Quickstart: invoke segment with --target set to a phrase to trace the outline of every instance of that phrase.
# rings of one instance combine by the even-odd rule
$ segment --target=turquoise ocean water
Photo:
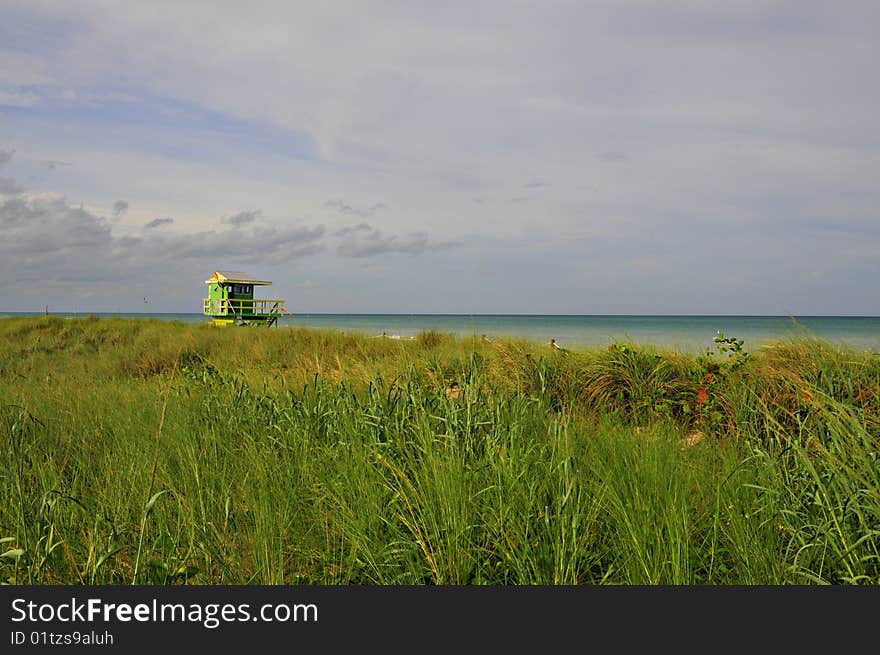
[[[436,330],[466,337],[518,337],[541,342],[554,338],[562,347],[581,348],[606,345],[622,341],[692,351],[714,346],[713,339],[717,331],[744,340],[747,348],[760,346],[764,342],[802,335],[817,337],[861,350],[880,352],[880,317],[845,317],[723,316],[513,315],[305,314],[282,317],[280,326],[327,328],[343,331],[403,338],[411,337],[424,330]],[[131,317],[147,319],[173,320],[190,323],[208,322],[204,315],[187,313],[123,314],[96,313],[100,317]],[[0,313],[0,316],[23,316],[27,314]],[[75,317],[73,313],[58,313],[66,317]]]

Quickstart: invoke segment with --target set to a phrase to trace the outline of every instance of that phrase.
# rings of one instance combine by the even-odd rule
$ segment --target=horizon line
[[[486,313],[454,312],[317,312],[302,311],[290,313],[288,317],[307,316],[381,316],[434,317],[438,316],[457,317],[568,317],[572,318],[603,317],[678,318],[705,317],[734,318],[880,318],[880,315],[866,314],[732,314],[715,313],[695,314],[672,313],[668,314],[612,313],[581,314],[551,313],[494,312]],[[17,315],[56,315],[93,316],[111,315],[146,316],[169,315],[202,316],[202,312],[185,312],[163,311],[144,312],[134,311],[85,311],[73,310],[51,311],[11,311],[0,310],[0,316]]]

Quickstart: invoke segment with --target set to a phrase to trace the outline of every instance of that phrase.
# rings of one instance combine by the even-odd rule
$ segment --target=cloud
[[[144,229],[154,229],[166,224],[170,224],[174,223],[174,219],[169,217],[165,218],[157,218],[150,221],[144,225]]]
[[[24,192],[24,188],[16,182],[15,178],[7,177],[0,177],[0,194],[9,195],[16,195]]]
[[[248,261],[255,262],[266,260],[274,262],[285,262],[297,257],[314,254],[321,251],[323,247],[321,240],[325,233],[325,227],[320,225],[312,227],[257,228],[250,231],[244,231],[236,229],[221,231],[208,231],[187,235],[183,238],[176,236],[172,238],[156,237],[164,252],[173,257],[191,257],[211,259],[228,259],[244,262]]]
[[[117,200],[113,205],[112,210],[112,214],[114,218],[118,218],[125,214],[129,207],[129,203],[121,200]]]
[[[72,163],[64,161],[58,160],[44,160],[40,162],[40,163],[50,170],[54,170],[60,166],[72,166]]]
[[[367,224],[364,223],[337,231],[335,234],[343,237],[336,250],[337,254],[346,258],[364,258],[387,254],[400,253],[415,255],[421,254],[428,250],[437,250],[453,248],[462,245],[457,241],[431,242],[425,232],[415,232],[404,236],[392,235],[387,235]]]
[[[28,91],[6,90],[0,89],[0,106],[17,107],[22,108],[35,106],[39,100],[38,96],[33,93]]]
[[[261,210],[257,209],[258,210],[243,211],[231,216],[222,218],[222,222],[237,227],[254,222],[261,214]]]
[[[378,203],[365,207],[356,207],[338,199],[325,202],[326,207],[334,208],[340,213],[344,215],[352,215],[366,217],[372,216],[378,211],[387,207],[384,203]]]
[[[345,236],[351,234],[359,232],[371,232],[373,229],[369,224],[365,223],[361,223],[356,225],[342,228],[334,232],[334,236]]]
[[[744,295],[737,309],[766,308],[785,295],[770,264],[798,271],[804,250],[823,244],[830,229],[848,246],[837,256],[851,275],[851,312],[877,312],[876,273],[857,268],[848,248],[878,248],[848,217],[877,225],[880,142],[876,129],[880,92],[874,64],[880,26],[880,4],[866,0],[847,2],[847,11],[818,0],[731,3],[679,2],[564,2],[548,11],[537,3],[491,3],[476,13],[465,3],[379,3],[368,8],[299,7],[279,2],[266,12],[233,2],[213,7],[211,30],[192,30],[204,9],[185,3],[57,3],[50,9],[31,0],[9,0],[22,18],[0,28],[6,46],[0,58],[0,89],[36,106],[5,111],[19,151],[76,162],[77,174],[65,178],[65,190],[93,206],[108,204],[133,183],[152,216],[176,216],[175,230],[146,230],[142,247],[157,249],[161,235],[180,248],[202,231],[219,228],[207,238],[221,247],[239,231],[249,246],[264,247],[263,219],[220,223],[222,209],[235,212],[256,202],[268,216],[319,209],[327,216],[328,234],[305,241],[277,226],[276,238],[290,237],[293,249],[326,248],[344,255],[319,260],[339,284],[321,302],[341,304],[370,254],[427,252],[459,233],[490,244],[480,259],[504,258],[513,244],[536,254],[531,267],[537,285],[547,289],[570,243],[596,244],[603,234],[603,270],[589,272],[606,283],[611,304],[597,296],[591,311],[618,309],[622,300],[662,310],[662,289],[703,273],[692,254],[711,252],[713,271],[754,273],[769,280]],[[633,290],[627,263],[641,235],[675,235],[641,297]],[[773,251],[746,266],[735,248],[716,248],[734,234]],[[387,265],[407,269],[406,282],[435,275],[436,269],[399,258]],[[842,306],[834,292],[798,304],[813,311]],[[704,311],[704,292],[687,286],[677,298],[689,297],[690,311]],[[732,299],[739,285],[718,280],[716,297]],[[510,309],[532,310],[528,295],[511,294]],[[121,225],[113,228],[113,248],[131,248]],[[552,193],[523,185],[552,180]],[[363,304],[388,295],[384,291],[364,292]],[[788,244],[775,238],[783,223],[791,231]],[[573,297],[556,293],[557,310]],[[368,219],[383,231],[355,226]],[[552,291],[536,297],[549,308]],[[278,76],[277,61],[291,62]],[[773,193],[790,200],[774,204]],[[527,194],[529,202],[507,202]],[[23,37],[14,25],[28,25]]]
[[[350,258],[363,258],[395,253],[404,253],[412,255],[424,253],[427,243],[427,236],[423,234],[415,234],[405,238],[399,238],[395,236],[390,236],[375,240],[349,240],[337,247],[337,252],[340,256]]]
[[[15,153],[15,149],[0,149],[0,166],[1,166],[7,163],[11,160]]]
[[[0,246],[3,264],[14,269],[35,258],[81,252],[92,252],[96,249],[112,246],[113,240],[110,227],[106,220],[92,214],[86,210],[69,205],[64,197],[54,195],[39,196],[15,196],[0,204],[0,223],[4,236]]]
[[[65,197],[56,194],[15,196],[0,202],[0,275],[7,279],[38,281],[44,285],[53,280],[68,280],[86,279],[108,283],[141,278],[147,273],[158,282],[173,284],[178,271],[185,269],[189,271],[208,269],[227,261],[246,263],[284,262],[321,251],[324,226],[286,226],[244,230],[237,227],[221,230],[169,235],[151,232],[144,236],[116,235],[110,221],[87,210],[70,205]],[[173,222],[171,218],[159,218],[145,225],[149,229]]]

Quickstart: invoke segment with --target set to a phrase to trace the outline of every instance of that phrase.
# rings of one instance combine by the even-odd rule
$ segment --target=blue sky
[[[198,311],[207,278],[216,269],[246,270],[276,283],[271,289],[293,312],[731,314],[880,314],[880,124],[880,87],[875,68],[880,56],[880,10],[875,2],[677,1],[321,3],[57,2],[5,0],[0,15],[0,311],[141,311],[148,296],[151,311]]]

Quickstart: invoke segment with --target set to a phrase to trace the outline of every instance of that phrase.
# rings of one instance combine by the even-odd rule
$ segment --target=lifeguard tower
[[[224,326],[231,325],[241,325],[272,326],[277,324],[279,316],[289,314],[282,300],[254,298],[254,290],[256,286],[271,285],[270,281],[259,280],[247,273],[236,271],[216,271],[206,282],[209,288],[208,297],[203,299],[203,313],[211,318],[214,325]]]

